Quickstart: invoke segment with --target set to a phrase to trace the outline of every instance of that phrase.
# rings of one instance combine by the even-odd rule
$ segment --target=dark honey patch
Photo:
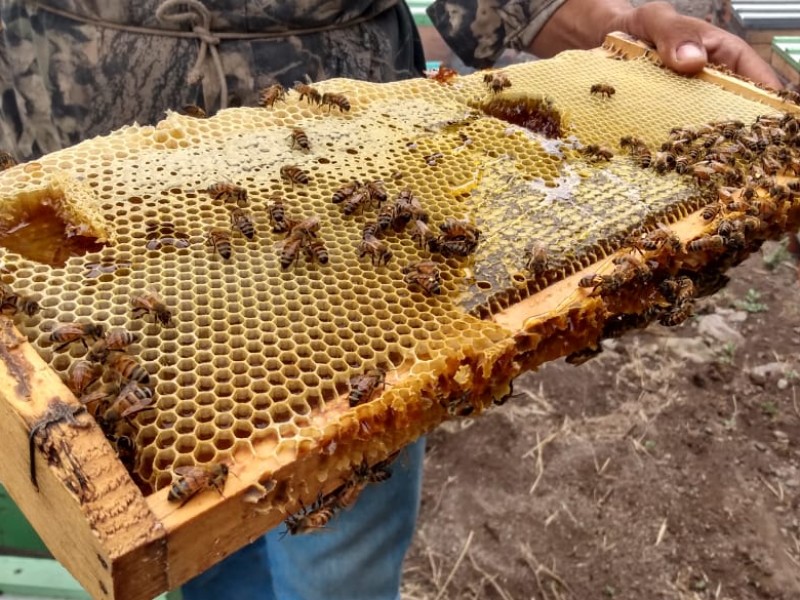
[[[493,98],[479,105],[482,111],[488,115],[527,129],[551,139],[564,137],[564,120],[561,113],[554,105],[551,99],[540,96],[502,96]]]
[[[189,240],[190,236],[186,233],[176,228],[175,225],[169,222],[162,222],[148,221],[146,224],[146,237],[147,241],[146,246],[148,250],[158,250],[165,246],[173,246],[177,248],[187,248],[190,244]]]
[[[55,208],[46,203],[38,203],[31,206],[26,206],[18,215],[13,215],[0,231],[0,245],[27,259],[55,267],[64,267],[70,258],[100,251],[104,246],[94,238],[74,233],[76,228],[65,221]]]
[[[111,274],[120,271],[122,272],[118,274],[126,274],[132,263],[128,261],[114,261],[113,259],[105,258],[98,262],[85,263],[83,267],[87,270],[84,273],[84,277],[88,279],[95,279],[107,274]]]

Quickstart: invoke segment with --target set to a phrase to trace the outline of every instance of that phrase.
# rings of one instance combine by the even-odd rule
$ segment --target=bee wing
[[[176,475],[183,477],[196,473],[196,472],[200,467],[193,465],[189,465],[185,466],[182,466],[174,468],[173,471]]]

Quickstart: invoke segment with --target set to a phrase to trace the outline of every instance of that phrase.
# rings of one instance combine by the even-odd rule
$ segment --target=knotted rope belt
[[[122,24],[80,15],[36,1],[32,2],[34,8],[74,21],[98,27],[139,34],[199,40],[200,45],[195,62],[187,77],[189,83],[194,84],[202,79],[202,66],[210,54],[220,86],[220,109],[227,108],[228,92],[224,71],[218,49],[219,44],[223,41],[237,40],[262,41],[285,38],[290,35],[301,36],[348,28],[371,20],[395,6],[399,0],[389,1],[380,12],[342,22],[338,22],[318,27],[270,32],[229,32],[215,31],[211,29],[212,14],[201,0],[164,0],[155,11],[158,22],[179,26],[189,25],[191,31],[176,29],[163,29]]]

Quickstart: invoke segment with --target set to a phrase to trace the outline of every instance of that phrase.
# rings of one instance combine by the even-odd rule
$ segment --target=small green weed
[[[768,307],[765,303],[761,302],[761,293],[751,288],[742,300],[739,300],[734,303],[736,307],[749,313],[759,313],[768,311]]]

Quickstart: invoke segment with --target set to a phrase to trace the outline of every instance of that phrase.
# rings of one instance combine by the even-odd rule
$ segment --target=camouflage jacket
[[[426,10],[432,21],[447,43],[465,64],[478,68],[490,67],[496,61],[505,49],[524,50],[528,48],[538,32],[556,11],[564,4],[567,0],[437,0]]]
[[[175,0],[0,0],[0,149],[10,150],[18,159],[27,160],[134,122],[151,125],[162,118],[165,110],[195,103],[213,113],[219,106],[221,85],[211,56],[207,54],[194,70],[201,44],[197,38],[165,35],[158,30],[187,33],[202,19],[195,13],[192,23],[168,21],[157,16],[160,5],[173,2],[171,14],[190,11]],[[257,90],[277,80],[285,85],[340,76],[375,81],[388,81],[422,75],[425,65],[418,33],[407,5],[401,0],[297,0],[289,3],[272,0],[203,0],[211,37],[245,33],[257,39],[223,39],[216,45],[231,103],[255,104]],[[468,65],[489,66],[505,47],[524,48],[563,0],[438,0],[428,9],[437,27]]]
[[[195,103],[211,113],[219,107],[221,85],[210,54],[200,63],[196,78],[191,76],[201,43],[195,38],[183,38],[121,30],[118,25],[190,32],[192,24],[166,22],[155,15],[163,0],[0,0],[0,148],[11,151],[18,159],[27,160],[131,123],[150,124],[163,118],[165,110]],[[388,81],[422,75],[425,65],[418,33],[407,5],[398,0],[297,0],[289,3],[270,0],[202,0],[211,17],[209,30],[214,34],[226,32],[266,35],[267,39],[223,39],[217,46],[231,103],[255,104],[258,89],[278,80],[285,85],[340,76],[377,81]],[[42,5],[54,7],[61,13],[45,10]],[[182,2],[172,12],[181,12]]]

